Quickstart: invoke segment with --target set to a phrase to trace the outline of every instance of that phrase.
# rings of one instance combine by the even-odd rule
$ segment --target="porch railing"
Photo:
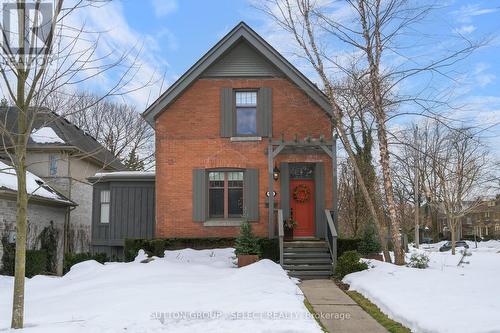
[[[283,210],[278,208],[277,213],[278,232],[279,242],[279,255],[280,265],[283,265],[283,261],[284,241],[284,227]]]
[[[328,245],[332,259],[332,264],[334,269],[336,267],[337,257],[337,239],[338,235],[333,220],[333,211],[326,209],[325,208],[325,213],[327,221],[326,226],[326,231],[325,235]]]

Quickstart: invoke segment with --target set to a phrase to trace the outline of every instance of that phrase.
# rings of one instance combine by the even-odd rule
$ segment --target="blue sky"
[[[158,97],[160,90],[164,90],[196,61],[226,33],[240,21],[245,21],[315,82],[314,72],[293,54],[294,47],[291,39],[278,30],[270,19],[252,6],[250,0],[118,0],[89,14],[84,20],[100,30],[110,31],[104,38],[109,48],[119,51],[138,45],[142,47],[139,61],[142,67],[136,81],[137,86],[154,76],[154,82],[144,88],[125,97],[127,101],[136,105],[141,112]],[[489,128],[483,134],[494,139],[500,136],[500,19],[500,0],[466,1],[438,1],[441,8],[435,11],[424,23],[422,31],[436,34],[440,38],[437,43],[447,43],[459,33],[472,39],[488,38],[490,43],[453,68],[454,82],[441,82],[437,79],[436,85],[453,85],[455,102],[466,105],[466,110],[456,117],[464,120],[480,124],[484,128]],[[91,89],[108,84],[113,81],[113,72],[99,82],[89,82],[86,87]],[[421,82],[407,82],[407,86],[423,84]],[[410,36],[405,42],[409,42],[416,36]],[[500,138],[497,142],[500,147]]]

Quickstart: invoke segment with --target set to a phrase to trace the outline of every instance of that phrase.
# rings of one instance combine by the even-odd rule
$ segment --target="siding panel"
[[[231,137],[233,134],[233,92],[232,88],[228,88],[224,87],[226,88],[221,88],[220,95],[220,133],[221,137]]]
[[[257,113],[258,117],[258,123],[259,135],[265,137],[272,137],[272,88],[264,87],[260,89],[259,88],[258,105],[259,109]]]
[[[249,221],[259,221],[259,169],[246,169],[244,183],[244,201],[245,205],[244,209],[244,213]]]
[[[192,202],[193,220],[199,222],[204,222],[207,217],[207,188],[206,169],[193,169],[192,192]]]
[[[325,178],[324,163],[320,162],[315,164],[315,196],[316,200],[315,205],[315,213],[316,237],[324,237],[325,231],[325,215],[324,211],[325,207]]]
[[[206,70],[202,75],[202,77],[283,77],[282,73],[273,65],[268,61],[246,42],[240,42],[230,50]]]
[[[290,206],[289,171],[289,164],[286,162],[281,162],[280,165],[280,201],[281,207],[283,211],[283,219],[290,219]]]

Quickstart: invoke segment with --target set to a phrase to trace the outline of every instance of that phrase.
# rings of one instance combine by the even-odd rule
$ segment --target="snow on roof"
[[[37,196],[49,199],[67,203],[72,203],[49,186],[40,178],[28,171],[26,173],[26,185],[28,194]],[[14,169],[10,166],[0,161],[0,188],[5,188],[13,191],[17,191],[17,176]]]
[[[41,127],[41,128],[33,130],[31,134],[31,139],[36,143],[65,143],[55,132],[51,127]]]
[[[136,180],[154,180],[155,176],[155,171],[118,171],[116,172],[103,172],[97,173],[93,176],[88,178],[89,180],[94,181],[115,180],[119,179],[127,181],[127,180],[131,181]]]

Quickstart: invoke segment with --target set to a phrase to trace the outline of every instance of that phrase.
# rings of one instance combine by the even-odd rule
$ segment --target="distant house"
[[[76,204],[35,175],[27,171],[27,190],[29,195],[28,208],[28,226],[27,245],[28,249],[37,249],[39,244],[38,236],[44,228],[52,225],[58,232],[56,267],[58,273],[62,273],[63,261],[63,251],[64,241],[62,232],[66,223],[70,209],[75,208]],[[0,216],[2,220],[0,224],[0,236],[6,238],[7,242],[15,242],[16,201],[17,191],[17,177],[13,168],[9,165],[0,161]],[[3,254],[3,247],[0,243],[0,259]]]
[[[28,170],[44,180],[46,184],[77,204],[75,207],[67,208],[67,219],[64,230],[66,251],[82,252],[90,250],[90,236],[92,200],[92,187],[86,178],[102,171],[113,171],[126,169],[122,163],[90,135],[71,123],[66,119],[47,109],[41,109],[34,123],[32,132],[28,141],[27,164]],[[9,132],[16,133],[18,112],[15,107],[0,108],[0,121],[5,122]],[[8,161],[5,151],[12,149],[12,144],[5,135],[6,146],[0,152],[0,156],[4,161]]]
[[[500,239],[500,194],[491,198],[483,200],[464,216],[460,220],[458,231],[457,238],[463,238],[464,236],[471,237],[475,235],[484,238],[489,238]],[[445,214],[442,211],[439,215],[439,228],[445,237],[449,237],[449,229],[447,223],[447,219]],[[464,202],[464,205],[471,204],[468,202]]]

